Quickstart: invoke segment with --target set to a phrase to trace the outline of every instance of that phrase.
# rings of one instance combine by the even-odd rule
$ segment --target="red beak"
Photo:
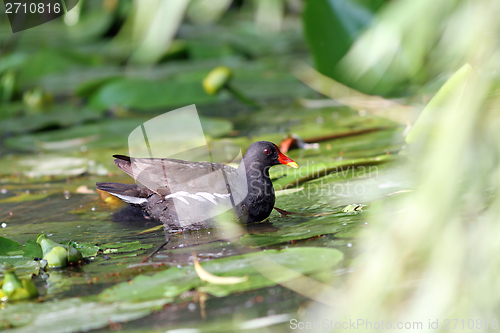
[[[288,157],[283,154],[275,144],[275,147],[278,153],[279,157],[279,162],[282,164],[289,166],[293,168],[298,168],[298,164]]]

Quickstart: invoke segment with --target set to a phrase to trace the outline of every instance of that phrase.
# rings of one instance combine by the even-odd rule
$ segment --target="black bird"
[[[213,226],[214,217],[231,208],[241,223],[249,223],[262,221],[270,215],[275,203],[275,196],[272,182],[269,176],[269,168],[281,163],[298,169],[298,165],[294,161],[282,154],[275,144],[265,141],[257,141],[250,146],[237,169],[224,164],[204,162],[194,162],[165,158],[133,158],[121,155],[115,155],[114,163],[122,170],[135,179],[138,184],[96,183],[97,188],[107,192],[134,206],[140,207],[147,215],[163,223],[167,231],[174,232]]]

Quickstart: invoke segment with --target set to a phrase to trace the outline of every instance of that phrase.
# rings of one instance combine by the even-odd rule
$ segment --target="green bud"
[[[68,262],[71,263],[77,263],[83,260],[83,258],[82,254],[78,250],[73,247],[69,245],[68,246]]]
[[[65,267],[69,263],[77,263],[83,260],[82,254],[75,248],[70,245],[63,245],[56,242],[50,239],[44,234],[39,234],[36,242],[41,245],[43,253],[43,259],[47,260],[47,264],[51,267]],[[64,260],[58,256],[64,255]],[[57,247],[58,249],[54,251]]]
[[[22,288],[19,288],[15,290],[8,298],[9,301],[14,301],[19,300],[28,299],[32,297],[26,289]]]
[[[62,246],[54,246],[48,253],[44,255],[43,259],[46,260],[49,267],[66,267],[68,262],[68,251]]]
[[[215,95],[223,88],[228,84],[232,76],[232,70],[225,66],[219,66],[215,68],[207,75],[203,81],[203,87],[206,92],[210,95]]]
[[[30,297],[37,297],[38,295],[38,291],[34,283],[31,279],[23,279],[22,282],[23,288],[29,293]]]
[[[30,299],[31,297],[26,289],[20,288],[18,289],[16,289],[8,298],[9,301],[15,301],[27,299]]]
[[[58,246],[64,246],[48,238],[47,237],[45,234],[39,234],[37,238],[36,242],[41,246],[44,257],[55,247]]]
[[[43,91],[41,88],[35,88],[24,92],[23,97],[23,102],[28,108],[36,113],[41,109],[47,106],[52,103],[53,98],[51,94]]]
[[[2,291],[8,296],[10,296],[16,289],[24,287],[22,285],[22,283],[20,279],[19,279],[15,273],[14,269],[9,270],[5,271],[4,281],[3,282]]]

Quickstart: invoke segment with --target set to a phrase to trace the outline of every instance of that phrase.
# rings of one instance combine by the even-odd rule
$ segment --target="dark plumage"
[[[278,164],[285,164],[296,168],[297,164],[280,152],[277,146],[270,142],[260,141],[251,145],[237,169],[224,164],[203,162],[191,162],[173,159],[141,158],[132,158],[121,155],[114,155],[116,165],[136,180],[137,184],[97,183],[97,188],[107,192],[141,209],[151,217],[162,222],[168,231],[175,231],[213,226],[214,217],[229,209],[233,209],[239,220],[244,223],[260,222],[269,216],[274,206],[275,198],[272,182],[269,176],[269,168]]]

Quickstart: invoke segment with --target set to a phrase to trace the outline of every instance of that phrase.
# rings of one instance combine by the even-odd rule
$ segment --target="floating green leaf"
[[[101,245],[98,247],[104,251],[104,253],[117,253],[132,252],[136,251],[140,249],[147,249],[152,247],[152,245],[148,244],[142,244],[138,241],[133,242],[121,243],[105,244]]]
[[[93,110],[86,108],[76,108],[71,105],[59,105],[48,109],[41,114],[36,114],[28,116],[8,118],[0,121],[0,133],[5,133],[14,134],[30,132],[55,127],[60,127],[62,128],[83,123],[86,122],[95,121],[101,118],[100,114]]]
[[[28,257],[37,258],[41,258],[43,257],[43,253],[41,248],[36,242],[34,239],[28,239],[25,244],[23,256]]]
[[[205,292],[218,296],[224,296],[232,293],[261,288],[274,285],[287,280],[287,276],[283,276],[279,281],[272,281],[263,276],[259,270],[259,262],[264,260],[282,265],[301,274],[307,274],[334,267],[344,257],[340,250],[324,248],[309,248],[304,247],[281,250],[270,250],[263,252],[257,252],[210,261],[202,264],[203,268],[213,274],[221,276],[243,276],[248,275],[249,279],[245,282],[232,285],[213,285],[207,284],[200,280],[192,266],[180,268],[172,267],[162,272],[149,276],[141,275],[129,282],[123,283],[103,291],[98,297],[105,302],[111,302],[127,300],[132,301],[155,299],[164,297],[171,298],[175,297],[187,290],[198,287]]]
[[[388,162],[395,158],[391,155],[384,155],[375,157],[346,160],[339,160],[327,163],[321,163],[304,166],[297,170],[287,170],[285,174],[280,178],[273,182],[273,185],[278,188],[285,188],[295,187],[304,183],[305,182],[339,172],[345,171],[345,169],[354,168],[359,166],[373,165]]]
[[[193,103],[202,104],[216,101],[217,98],[209,95],[204,92],[200,81],[188,82],[177,82],[174,80],[149,80],[124,78],[114,80],[104,86],[91,98],[90,103],[94,108],[103,109],[116,106],[122,106],[140,109],[156,109],[188,105]]]
[[[20,243],[13,241],[7,238],[3,237],[0,236],[0,255],[8,255],[9,252],[18,251],[21,245]]]
[[[40,271],[41,266],[40,261],[36,261],[31,258],[27,257],[15,256],[0,256],[0,276],[3,276],[5,271],[9,269],[14,267],[16,270],[16,274],[21,278],[30,278],[34,275],[38,275]]]
[[[289,226],[285,226],[276,231],[252,234],[247,234],[240,238],[239,243],[243,246],[262,247],[315,237],[321,235],[337,233],[343,229],[342,223],[345,221],[353,222],[357,220],[357,217],[348,216],[348,214],[342,212],[340,213],[334,213],[324,216],[314,216],[314,214],[309,214],[309,221],[299,224],[294,224]]]
[[[68,246],[71,246],[77,249],[83,256],[84,257],[89,257],[97,255],[100,249],[100,247],[94,244],[86,242],[79,242],[71,241]]]
[[[31,83],[42,76],[63,72],[73,68],[98,64],[102,62],[102,57],[91,54],[82,54],[74,52],[68,49],[61,49],[45,48],[47,49],[42,49],[26,58],[22,65],[19,65],[20,73],[20,80],[25,84]]]
[[[39,194],[25,193],[21,193],[21,194],[4,199],[0,200],[0,203],[16,203],[23,202],[40,200],[46,198],[50,194],[43,194],[45,193]]]
[[[68,298],[57,302],[45,303],[37,303],[31,302],[27,303],[11,304],[0,312],[0,328],[10,328],[15,327],[15,333],[44,332],[48,332],[59,333],[68,332],[68,327],[71,332],[86,331],[108,326],[111,323],[117,323],[126,322],[147,316],[154,310],[160,310],[167,300],[159,300],[139,303],[121,302],[110,304],[99,302],[86,301],[79,298]]]

